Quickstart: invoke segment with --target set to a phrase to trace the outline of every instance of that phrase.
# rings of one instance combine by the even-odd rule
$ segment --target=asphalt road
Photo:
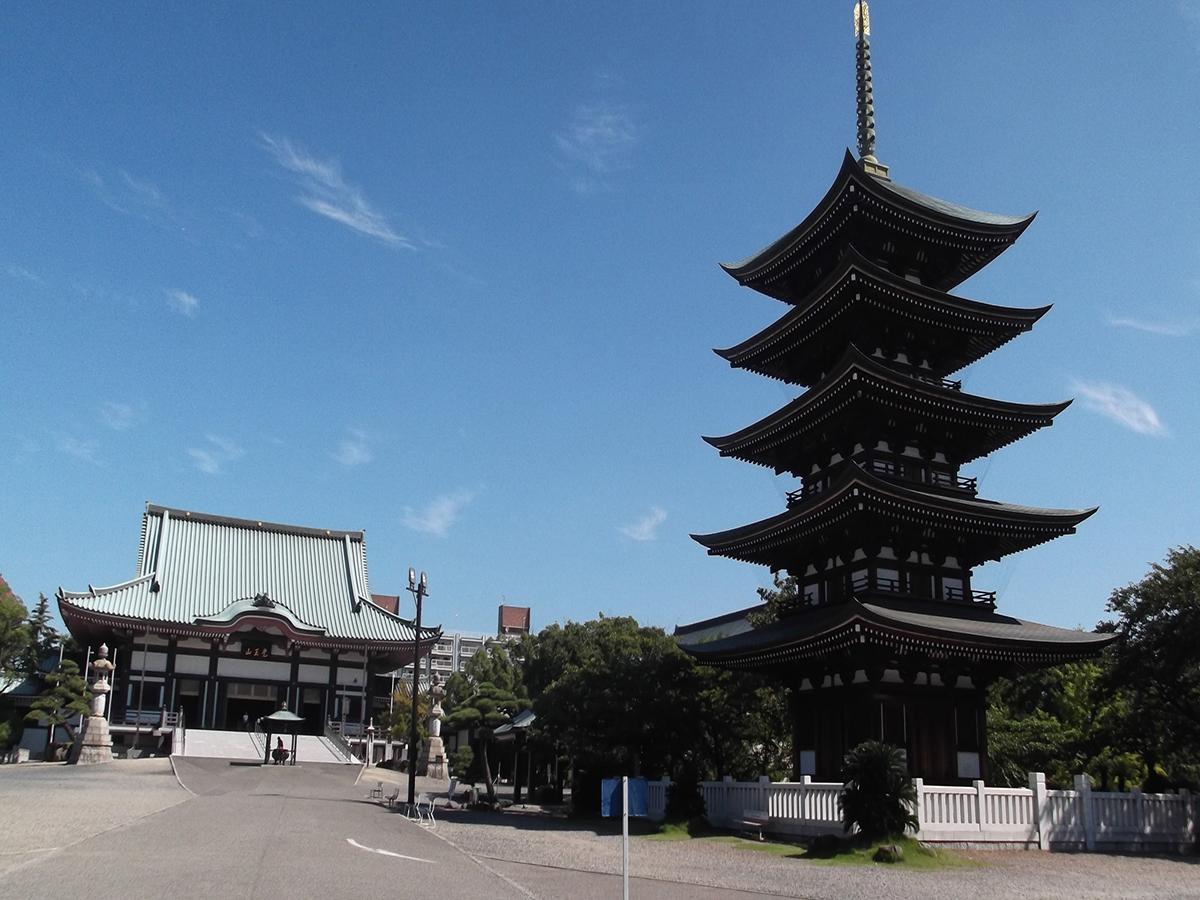
[[[464,898],[519,898],[531,895],[423,828],[365,798],[368,787],[352,785],[357,770],[347,766],[235,767],[218,760],[177,760],[180,779],[196,796],[93,836],[25,860],[24,864],[0,878],[0,897],[163,898],[329,898],[366,896]]]

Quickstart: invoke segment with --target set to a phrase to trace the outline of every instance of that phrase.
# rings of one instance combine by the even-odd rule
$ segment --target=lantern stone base
[[[111,739],[108,721],[102,716],[93,715],[85,719],[83,726],[73,745],[69,759],[70,764],[93,764],[113,761]]]
[[[448,768],[444,746],[440,736],[430,736],[427,742],[426,758],[425,773],[426,777],[443,779],[447,777]],[[422,771],[418,767],[418,772]]]

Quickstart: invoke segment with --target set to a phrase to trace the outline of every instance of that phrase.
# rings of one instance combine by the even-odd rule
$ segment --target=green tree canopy
[[[455,673],[448,681],[444,706],[447,710],[447,727],[453,731],[468,730],[480,750],[479,759],[490,803],[496,803],[494,784],[489,753],[494,729],[510,721],[512,716],[529,706],[521,669],[512,656],[509,645],[499,641],[490,641],[467,661],[461,673]],[[460,764],[466,755],[459,755]]]
[[[1140,581],[1113,591],[1107,609],[1118,617],[1100,626],[1117,634],[1109,687],[1128,693],[1131,719],[1130,737],[1150,767],[1162,767],[1173,781],[1200,787],[1200,589],[1200,551],[1190,545],[1169,550],[1164,566],[1152,563],[1150,573]]]
[[[407,742],[410,736],[412,704],[412,685],[408,679],[397,680],[391,699],[391,710],[384,714],[379,733],[381,737]],[[430,706],[428,693],[418,694],[417,713],[418,742],[423,744],[428,739],[428,721]]]
[[[28,674],[34,674],[39,671],[43,662],[54,653],[61,638],[53,625],[48,599],[43,593],[39,593],[39,600],[30,612],[26,628],[27,634],[27,645],[22,656],[21,669]]]
[[[776,572],[773,577],[774,588],[758,588],[757,592],[765,608],[748,616],[750,624],[756,628],[768,625],[797,611],[806,604],[797,579],[792,576],[784,576]]]
[[[28,612],[24,604],[11,589],[5,580],[0,575],[0,678],[4,679],[13,678],[21,672],[29,643],[29,633],[26,621]]]
[[[695,748],[700,710],[697,703],[699,680],[694,662],[660,629],[639,626],[632,617],[601,618],[587,622],[553,625],[540,632],[525,661],[526,676],[541,730],[555,739],[578,764],[631,774],[669,772],[672,758]]]
[[[76,662],[65,658],[56,669],[45,677],[47,688],[31,705],[26,720],[46,725],[60,726],[65,729],[72,741],[76,735],[71,720],[80,715],[87,716],[91,714],[90,704],[91,694]]]

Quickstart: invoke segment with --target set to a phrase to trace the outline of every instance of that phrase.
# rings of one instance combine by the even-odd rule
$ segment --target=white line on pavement
[[[396,858],[425,863],[433,863],[434,861],[426,859],[404,855],[399,853],[382,849],[367,847],[350,838],[346,838],[347,842],[351,845],[362,850]]]

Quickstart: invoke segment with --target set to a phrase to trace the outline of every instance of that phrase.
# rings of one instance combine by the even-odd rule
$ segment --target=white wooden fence
[[[1047,790],[1043,773],[1031,773],[1028,788],[992,788],[977,780],[970,786],[931,786],[916,778],[919,839],[930,842],[1016,845],[1044,849],[1165,849],[1186,847],[1196,841],[1197,809],[1195,797],[1185,791],[1174,794],[1095,792],[1086,775],[1076,776],[1074,790]],[[838,799],[841,783],[814,783],[806,776],[799,782],[772,783],[764,776],[756,782],[735,782],[728,777],[719,782],[703,782],[701,788],[710,825],[735,828],[751,823],[773,833],[799,835],[840,832],[842,827]]]

